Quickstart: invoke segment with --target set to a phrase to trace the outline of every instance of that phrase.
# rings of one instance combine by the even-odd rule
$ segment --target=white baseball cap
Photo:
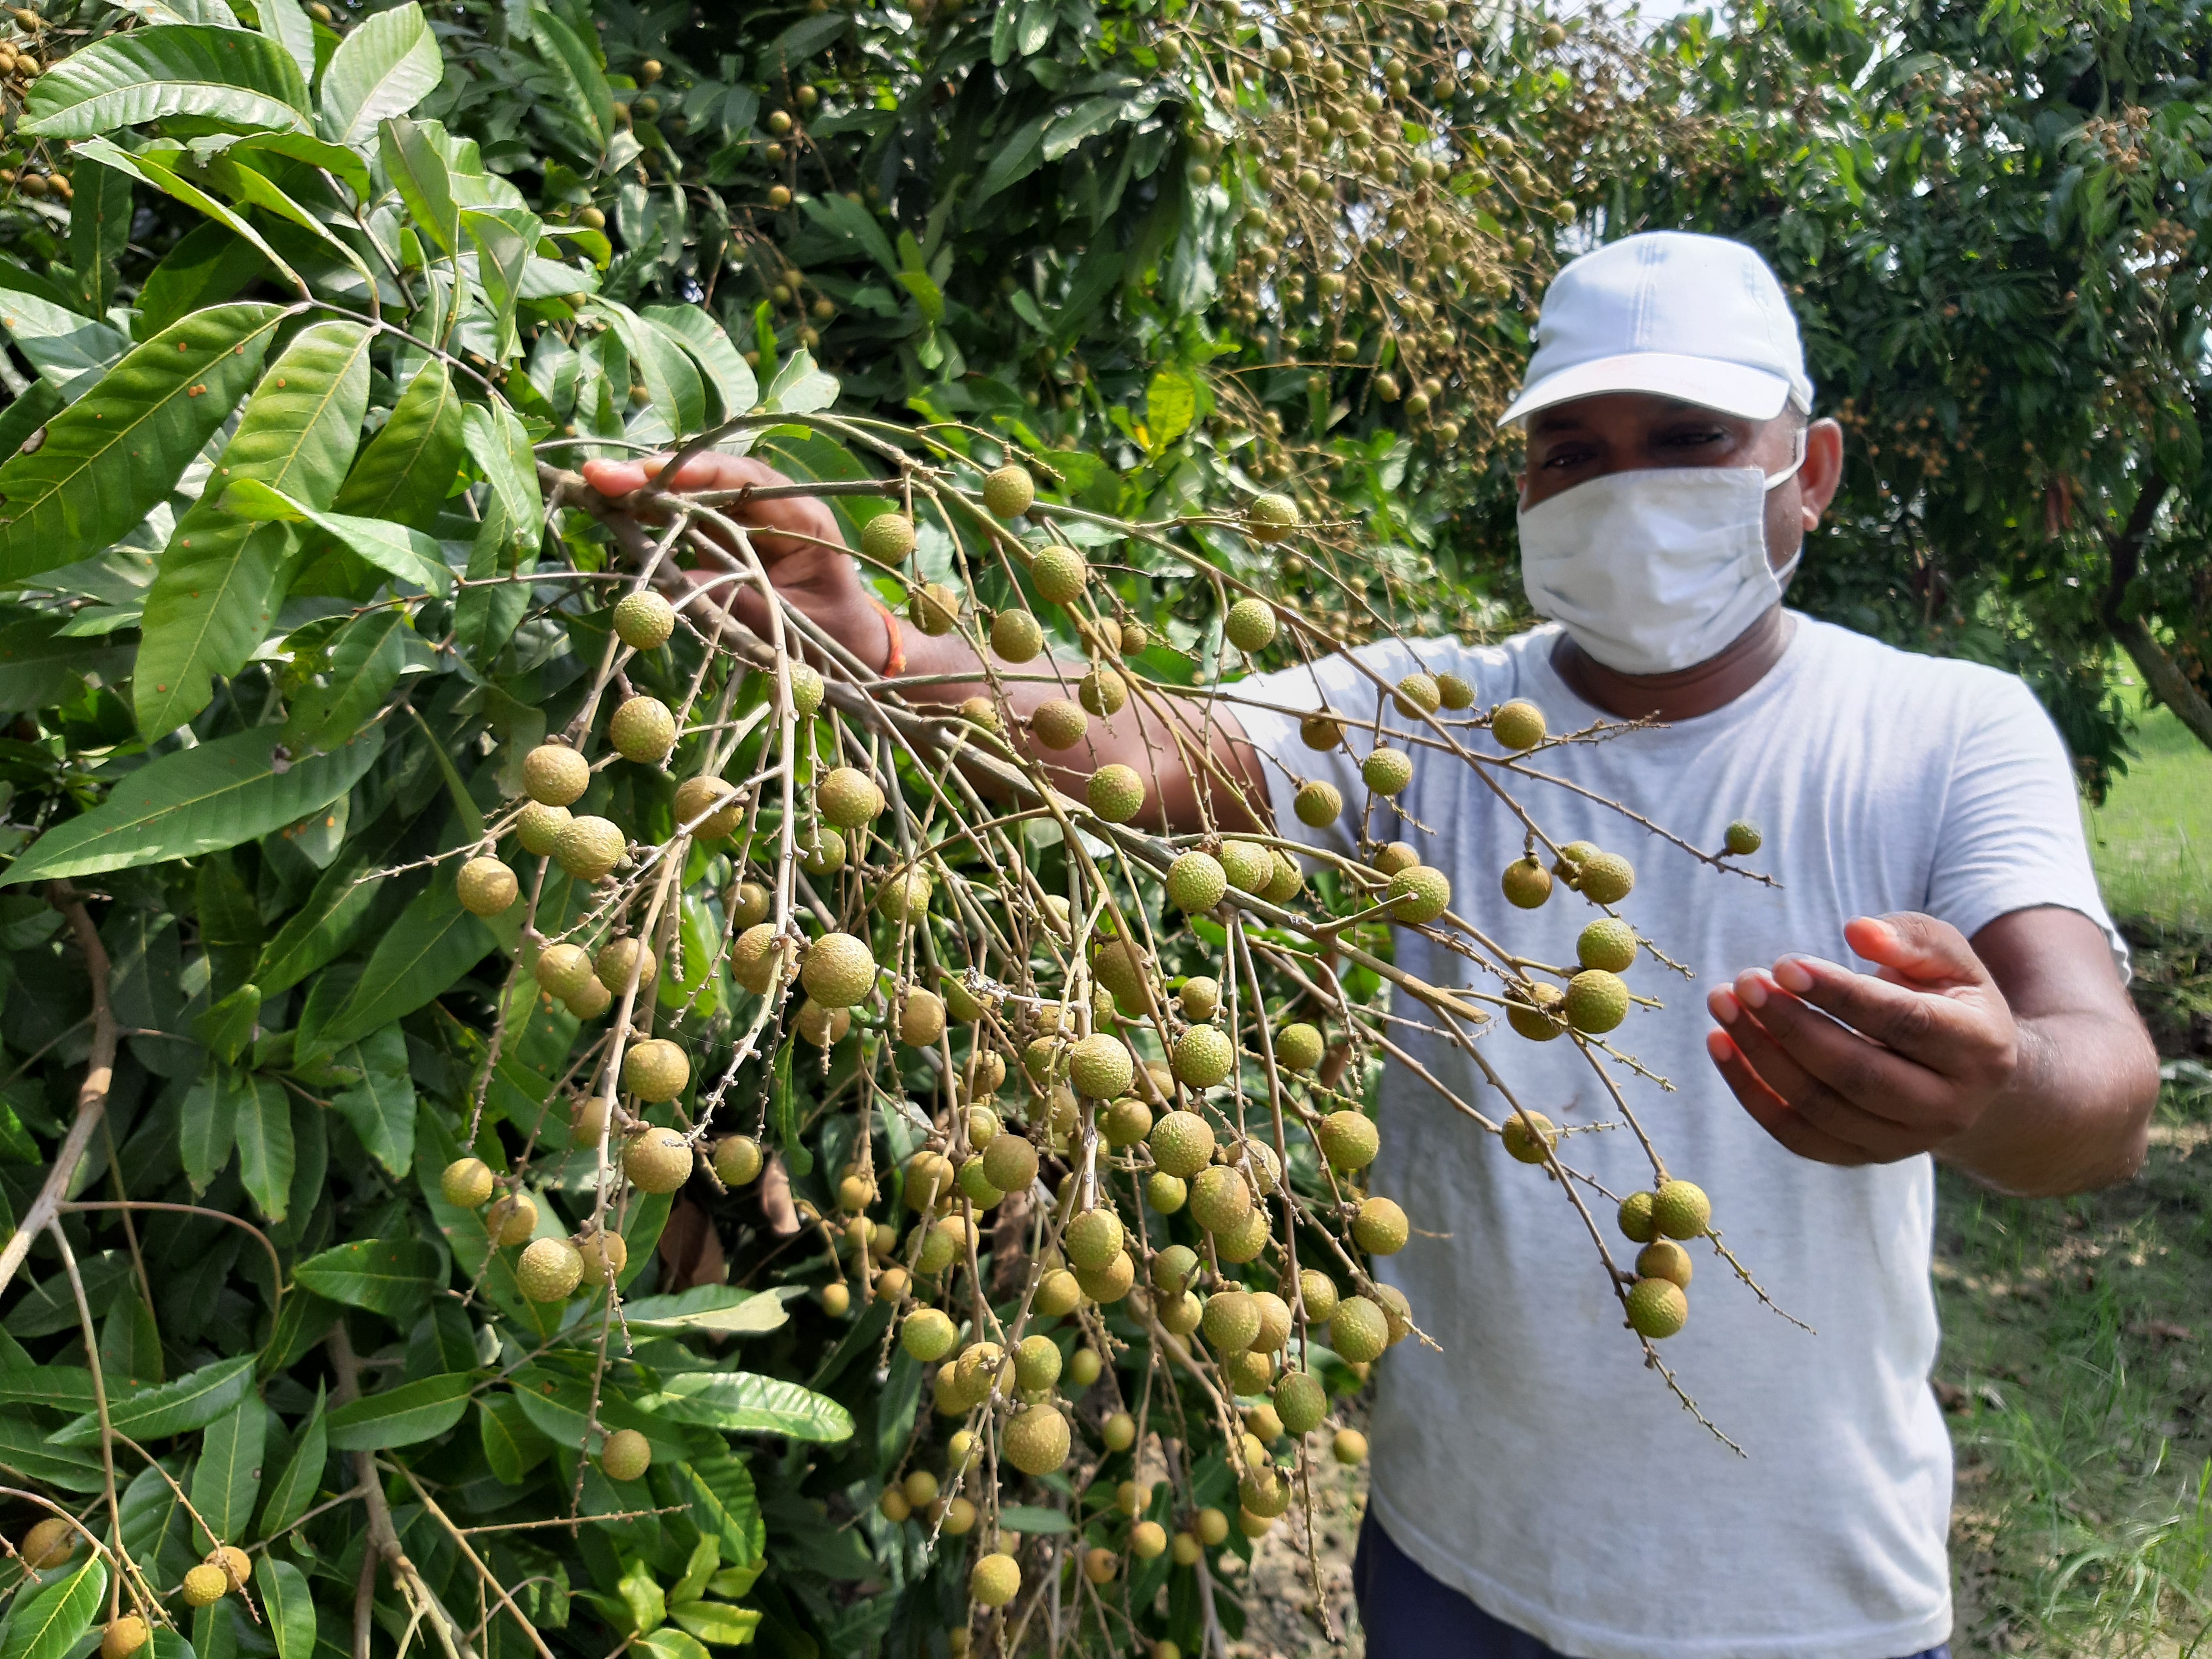
[[[1809,414],[1813,393],[1796,322],[1778,278],[1756,250],[1731,240],[1679,231],[1639,233],[1580,257],[1559,271],[1545,296],[1522,389],[1500,418],[1506,424],[1559,404],[1600,393],[1629,392],[1670,397],[1747,419],[1769,420],[1788,403]]]

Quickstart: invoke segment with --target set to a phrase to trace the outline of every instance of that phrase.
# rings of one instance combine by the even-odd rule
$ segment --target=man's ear
[[[1825,418],[1810,422],[1806,431],[1805,459],[1798,477],[1804,527],[1808,532],[1817,527],[1840,485],[1844,449],[1842,428],[1835,420]]]

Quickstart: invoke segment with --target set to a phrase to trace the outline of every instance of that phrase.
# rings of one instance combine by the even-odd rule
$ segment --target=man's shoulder
[[[2015,673],[1982,663],[1911,650],[1833,623],[1793,612],[1804,635],[1808,663],[1814,672],[1806,677],[1805,690],[1831,699],[1847,684],[1882,702],[1972,709],[1996,704],[2033,702],[2033,695]]]

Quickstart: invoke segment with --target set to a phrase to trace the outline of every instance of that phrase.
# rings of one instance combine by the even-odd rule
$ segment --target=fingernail
[[[1759,976],[1753,974],[1747,974],[1738,980],[1735,989],[1737,994],[1746,1005],[1755,1010],[1762,1008],[1765,1006],[1766,997],[1765,987]]]
[[[1734,994],[1726,989],[1717,989],[1709,999],[1709,1008],[1714,1018],[1723,1024],[1731,1024],[1740,1017],[1741,1008]]]
[[[1813,976],[1801,959],[1791,957],[1778,961],[1774,969],[1774,978],[1779,986],[1794,994],[1802,994],[1809,990],[1813,983]]]

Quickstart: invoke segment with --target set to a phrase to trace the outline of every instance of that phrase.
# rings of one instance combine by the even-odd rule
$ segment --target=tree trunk
[[[2141,548],[2171,487],[2154,466],[2146,471],[2143,485],[2125,528],[2117,536],[2106,535],[2112,570],[2101,611],[2109,632],[2140,672],[2150,690],[2206,748],[2212,749],[2212,702],[2184,674],[2145,623],[2124,613],[2126,589],[2139,572]]]

